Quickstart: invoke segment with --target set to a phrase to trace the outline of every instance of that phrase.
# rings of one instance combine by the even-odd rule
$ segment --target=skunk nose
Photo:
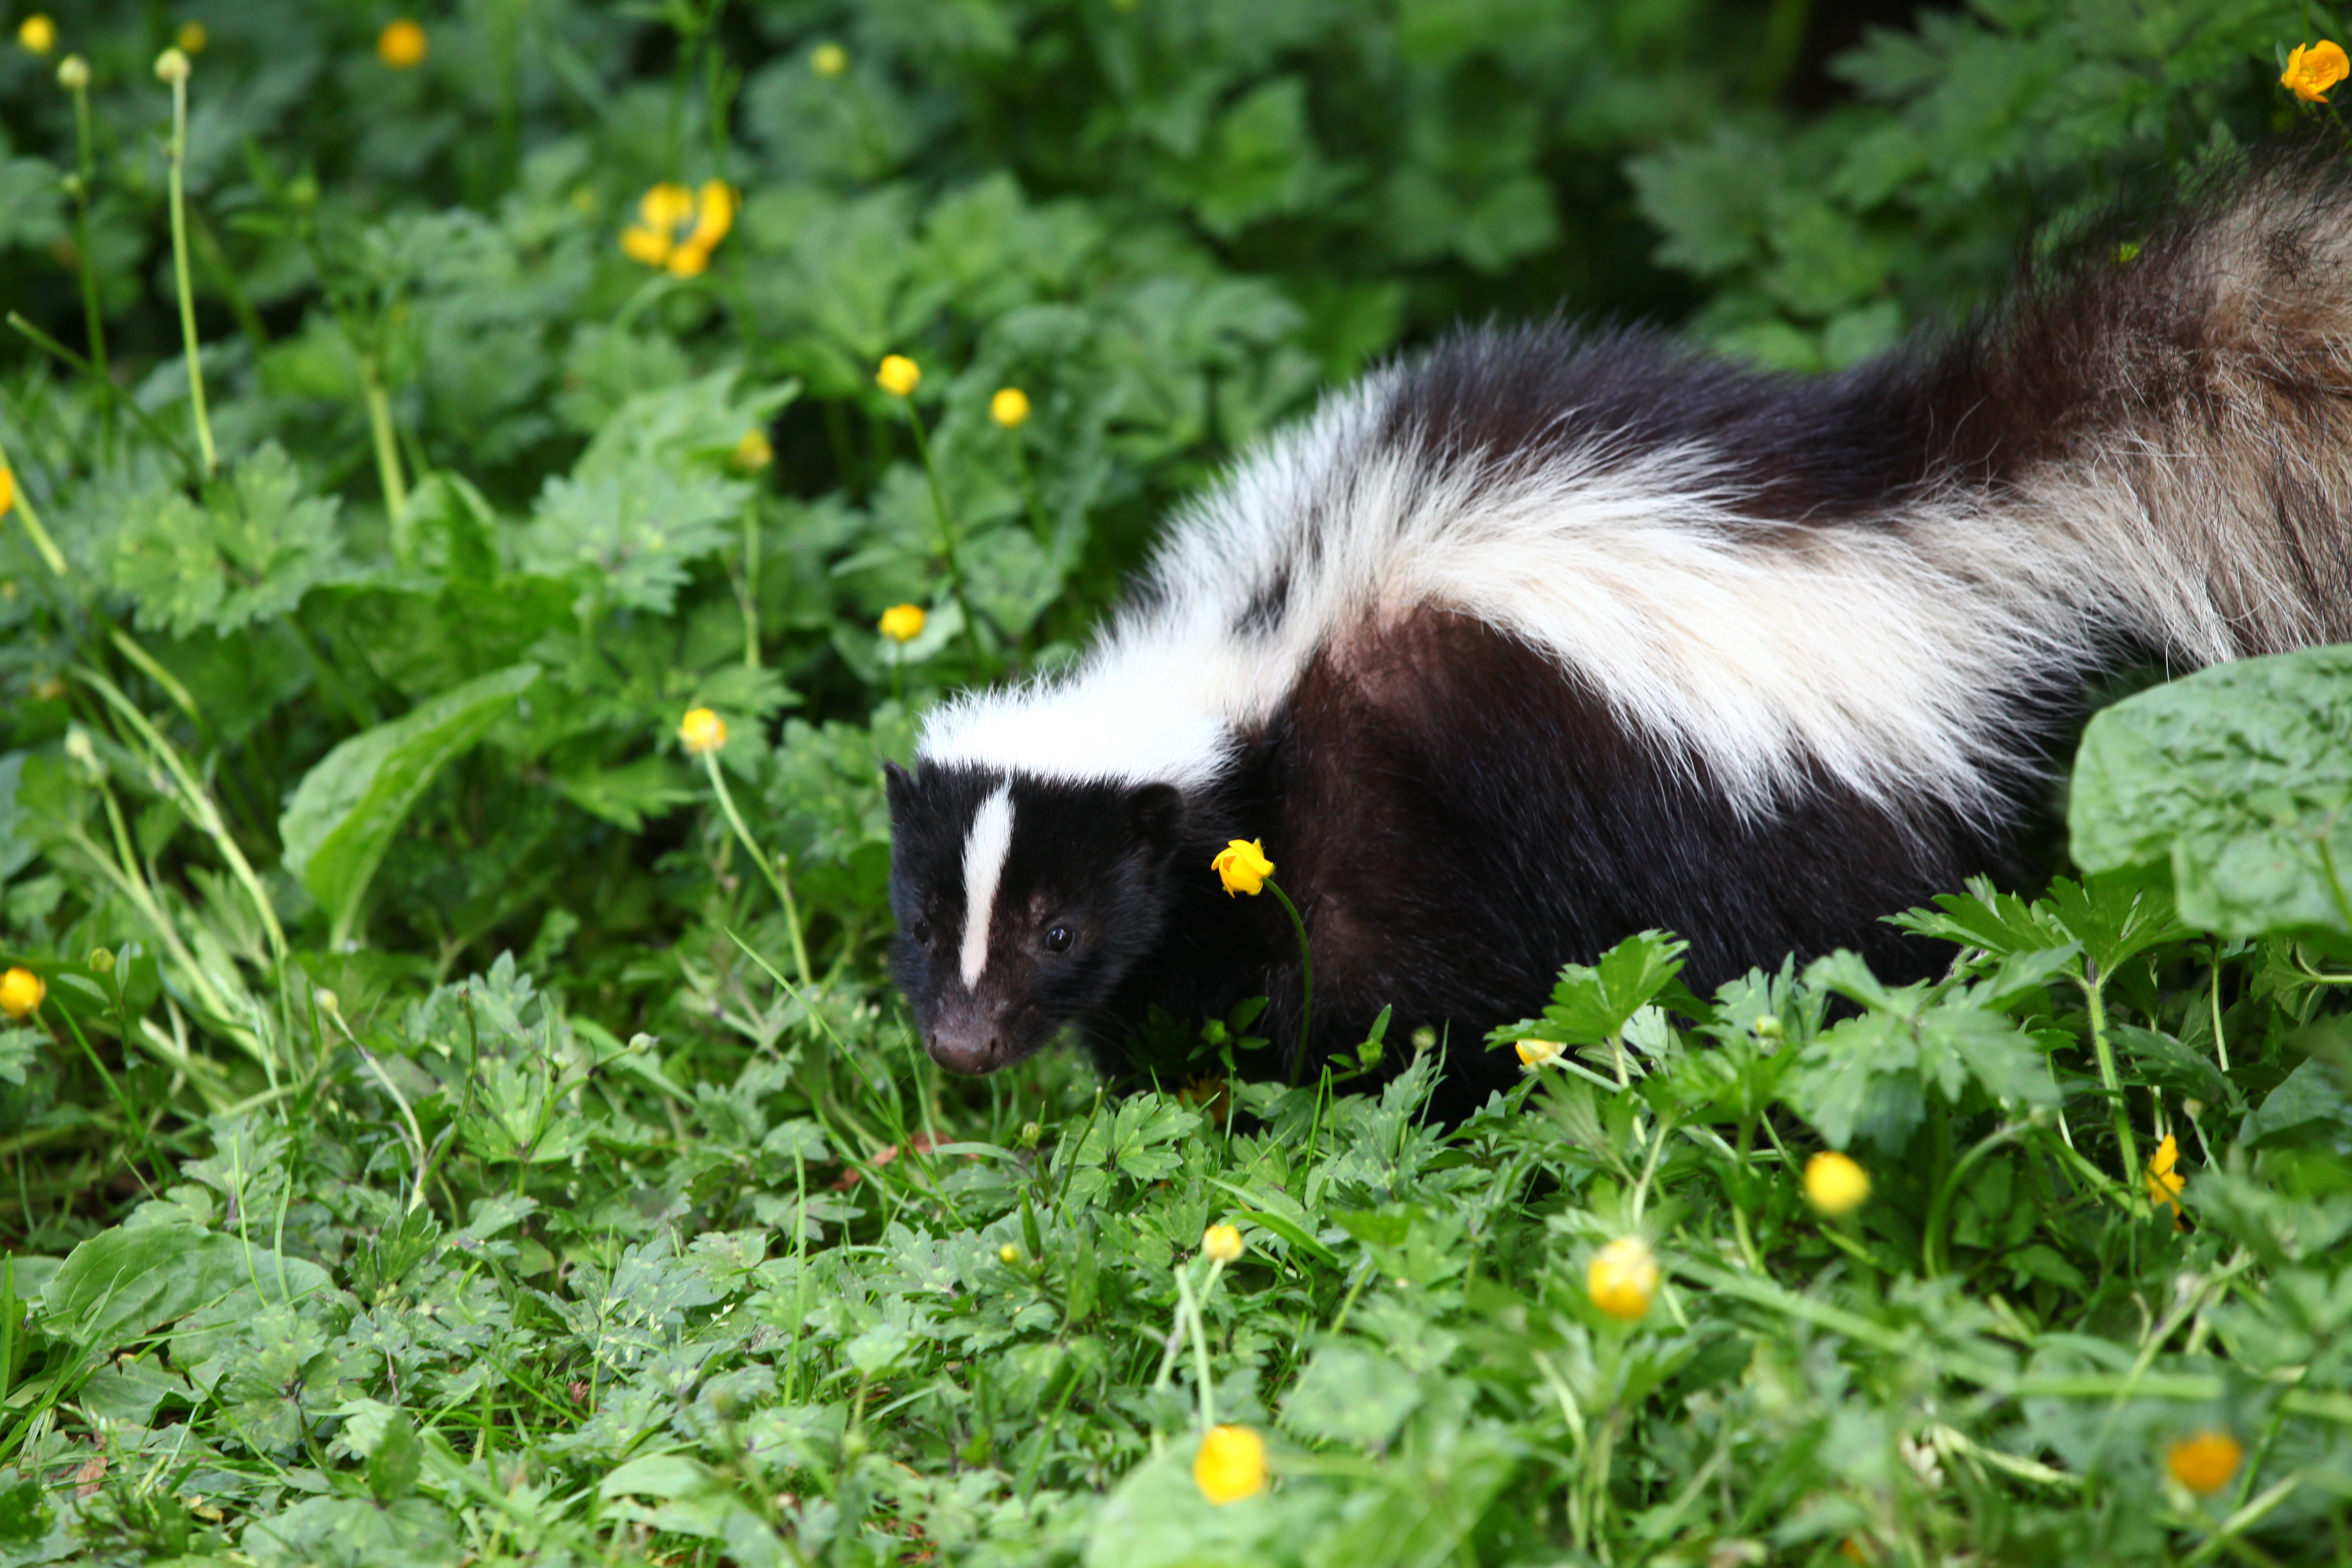
[[[992,1070],[999,1062],[998,1039],[993,1030],[985,1026],[960,1027],[944,1022],[932,1030],[925,1043],[934,1060],[952,1072],[971,1076],[983,1075]]]

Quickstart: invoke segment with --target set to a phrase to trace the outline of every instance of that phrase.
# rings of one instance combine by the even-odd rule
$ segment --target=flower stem
[[[67,574],[67,565],[58,548],[40,521],[37,512],[21,481],[12,484],[15,493],[13,510],[21,516],[28,537],[54,574],[63,578]],[[4,447],[0,447],[0,470],[15,476],[16,470]]]
[[[1282,904],[1293,925],[1301,956],[1303,997],[1297,1053],[1292,1068],[1291,1079],[1296,1084],[1307,1061],[1315,991],[1311,950],[1301,915],[1293,902],[1275,880],[1269,876],[1265,884]]]
[[[73,89],[77,140],[77,162],[73,193],[76,200],[75,237],[90,361],[95,374],[101,380],[109,379],[109,362],[95,268],[91,253],[89,217],[91,183],[94,177],[93,132],[87,83]],[[105,406],[105,438],[110,454],[114,423],[114,399],[108,397]]]
[[[2085,996],[2094,1048],[2102,1084],[2108,1097],[2123,1169],[2123,1187],[2127,1192],[2137,1191],[2143,1175],[2130,1123],[2127,1106],[2119,1080],[2113,1047],[2106,1030],[2103,997],[2105,976],[2098,971],[2095,962],[2086,958],[2081,982]]]
[[[187,110],[187,87],[185,76],[172,82],[173,103],[173,129],[169,149],[169,198],[175,279],[194,418],[205,474],[208,478],[219,472],[218,459],[209,423],[193,301],[184,191]]]
[[[796,903],[787,880],[753,839],[738,811],[719,766],[716,750],[703,752],[702,759],[723,811],[737,837],[754,862],[760,866],[783,906],[796,968],[803,992],[813,987],[812,973]]]
[[[984,665],[984,657],[977,634],[976,621],[966,597],[964,577],[958,553],[958,537],[938,470],[929,445],[925,426],[918,411],[908,403],[908,416],[940,530],[942,560],[948,570],[951,593],[961,614],[965,637],[976,671]]]
[[[379,357],[372,353],[364,362],[364,395],[376,465],[389,518],[393,552],[395,562],[404,567],[412,564],[413,545],[406,511],[408,497],[401,465],[387,392],[383,381]]]
[[[742,519],[742,556],[743,582],[741,605],[744,626],[743,664],[747,670],[757,670],[761,664],[761,636],[759,608],[759,582],[761,561],[761,535],[756,500],[749,500],[744,506]]]

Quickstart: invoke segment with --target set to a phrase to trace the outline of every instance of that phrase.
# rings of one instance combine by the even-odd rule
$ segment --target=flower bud
[[[314,1001],[320,1011],[331,1015],[337,1015],[340,1011],[340,998],[332,989],[320,988],[314,993]]]
[[[688,755],[698,757],[716,752],[727,743],[728,732],[724,721],[711,709],[698,707],[689,710],[683,718],[677,734]]]
[[[86,961],[86,966],[95,973],[104,975],[111,973],[116,963],[116,957],[111,950],[102,947],[92,948]]]
[[[1201,1244],[1202,1252],[1216,1262],[1229,1264],[1238,1259],[1244,1252],[1244,1241],[1236,1226],[1230,1224],[1219,1224],[1209,1226],[1204,1233]]]
[[[1849,1156],[1832,1150],[1813,1154],[1805,1167],[1803,1179],[1807,1198],[1819,1212],[1835,1218],[1858,1209],[1870,1196],[1871,1182],[1865,1170]]]
[[[16,965],[0,975],[0,1010],[12,1018],[21,1019],[36,1011],[46,998],[46,984],[42,978],[26,968]]]
[[[2207,1429],[2174,1442],[2168,1447],[2166,1464],[2168,1474],[2193,1493],[2205,1497],[2223,1489],[2236,1473],[2243,1454],[2242,1444],[2228,1433]]]
[[[67,90],[77,92],[87,89],[91,79],[90,68],[86,59],[78,53],[67,57],[58,66],[57,79],[60,87]]]
[[[902,398],[910,397],[921,381],[921,368],[912,360],[904,355],[891,354],[882,360],[876,377],[877,384],[892,395]]]
[[[1627,1236],[1610,1242],[1595,1255],[1588,1269],[1588,1293],[1594,1305],[1603,1312],[1621,1321],[1634,1321],[1645,1316],[1660,1280],[1660,1269],[1654,1252],[1640,1237]]]
[[[927,619],[927,614],[921,606],[908,603],[896,605],[885,611],[878,623],[878,628],[882,635],[903,644],[920,635]]]
[[[837,79],[845,73],[850,63],[847,52],[839,43],[826,42],[818,45],[811,51],[810,63],[812,70],[820,77],[830,79]]]
[[[1266,1477],[1265,1441],[1253,1430],[1245,1426],[1218,1426],[1204,1435],[1192,1465],[1195,1482],[1211,1503],[1223,1506],[1254,1496],[1264,1489]]]
[[[1514,1048],[1523,1071],[1531,1073],[1557,1062],[1563,1057],[1565,1048],[1560,1042],[1538,1038],[1527,1038],[1515,1043]]]
[[[1017,428],[1027,420],[1031,413],[1030,400],[1022,390],[1013,387],[1004,387],[994,394],[990,404],[990,414],[992,420],[1007,429]]]
[[[192,65],[186,54],[177,47],[165,48],[157,58],[154,65],[154,72],[159,80],[174,85],[184,83],[192,73]]]
[[[1000,1247],[998,1255],[1001,1262],[1007,1267],[1018,1266],[1023,1260],[1023,1250],[1018,1245],[1008,1242]]]

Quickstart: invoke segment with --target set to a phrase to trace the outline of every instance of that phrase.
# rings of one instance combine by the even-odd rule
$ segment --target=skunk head
[[[996,1070],[1033,1053],[1062,1026],[1104,1000],[1160,935],[1169,904],[1181,811],[1181,795],[1169,784],[1048,782],[981,767],[923,763],[915,773],[887,765],[893,837],[891,898],[898,931],[892,965],[932,1057],[952,1071],[978,1074]]]

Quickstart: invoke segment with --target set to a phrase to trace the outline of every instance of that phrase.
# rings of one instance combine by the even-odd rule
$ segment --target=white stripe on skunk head
[[[1013,825],[1010,784],[1001,784],[985,798],[974,816],[964,844],[962,870],[965,902],[959,970],[966,990],[976,988],[986,964],[990,927],[1003,868],[1011,846]]]
[[[887,771],[893,828],[891,900],[898,929],[892,966],[932,1057],[952,1069],[971,1074],[995,1070],[1033,1052],[1061,1026],[1105,1000],[1160,934],[1181,811],[1179,795],[1166,785],[1101,782],[1076,784],[927,761],[913,773],[891,764]]]

